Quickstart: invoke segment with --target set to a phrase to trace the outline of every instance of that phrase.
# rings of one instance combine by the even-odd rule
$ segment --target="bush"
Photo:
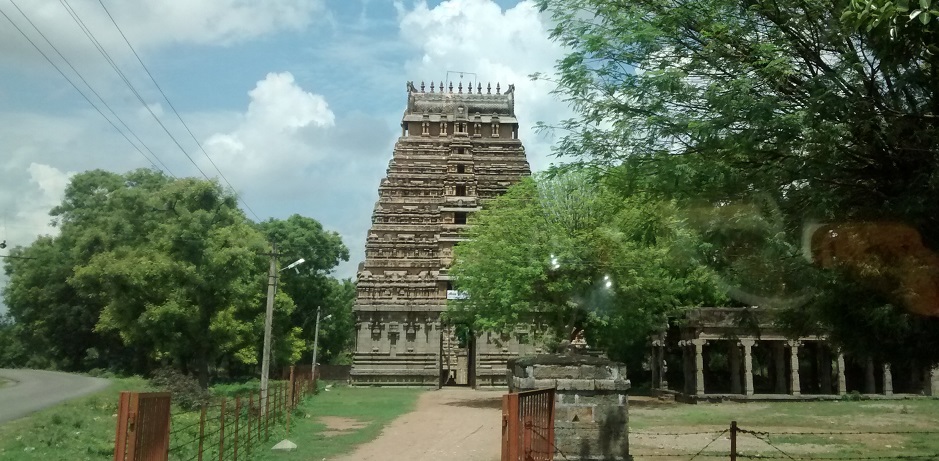
[[[153,386],[164,391],[171,393],[173,402],[185,409],[194,410],[203,404],[208,402],[211,396],[209,392],[200,386],[198,381],[195,377],[180,372],[174,368],[164,367],[155,371],[150,381]]]

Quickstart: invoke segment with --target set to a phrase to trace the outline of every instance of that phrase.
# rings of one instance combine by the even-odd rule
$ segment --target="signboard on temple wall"
[[[447,290],[447,300],[457,300],[468,299],[469,297],[467,293],[463,291],[455,290]]]

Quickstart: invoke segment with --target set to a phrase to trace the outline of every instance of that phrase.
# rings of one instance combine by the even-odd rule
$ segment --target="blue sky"
[[[275,0],[103,0],[109,10],[195,136],[242,197],[261,219],[286,217],[294,213],[316,218],[328,229],[339,232],[352,251],[352,260],[335,271],[338,277],[354,277],[355,266],[364,256],[364,243],[380,179],[385,173],[406,101],[405,83],[445,79],[449,70],[475,72],[480,80],[516,84],[518,114],[523,126],[520,134],[535,171],[549,165],[551,139],[530,130],[537,121],[555,122],[570,115],[565,106],[551,96],[549,83],[529,81],[529,73],[550,71],[564,50],[548,39],[549,20],[529,1],[454,0],[430,2]],[[48,210],[59,202],[70,175],[96,167],[121,172],[150,164],[98,114],[4,17],[0,16],[0,237],[12,245],[27,245],[39,235],[55,232],[48,225]],[[208,175],[217,176],[204,154],[178,121],[137,62],[97,0],[18,0],[0,3],[1,10],[80,85],[78,78],[29,24],[27,17],[176,176],[198,176],[198,171],[181,151],[185,150]],[[96,50],[65,5],[82,21],[140,93],[146,103],[184,148],[177,147]]]

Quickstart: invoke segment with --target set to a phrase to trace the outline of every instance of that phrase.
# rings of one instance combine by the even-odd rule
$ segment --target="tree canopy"
[[[591,345],[603,347],[617,358],[626,359],[625,351],[642,344],[649,333],[664,326],[668,316],[676,314],[680,308],[723,302],[712,273],[691,256],[688,250],[696,244],[695,235],[682,224],[673,203],[641,196],[622,198],[611,194],[605,186],[584,173],[568,173],[525,179],[472,217],[469,240],[458,245],[451,273],[456,288],[466,292],[467,298],[451,302],[447,313],[452,319],[472,323],[478,329],[503,331],[525,323],[541,324],[556,341],[570,338],[582,329]]]
[[[555,152],[614,176],[618,193],[630,196],[640,193],[675,202],[684,211],[702,210],[706,218],[697,222],[710,263],[733,288],[754,287],[758,299],[782,299],[780,306],[797,314],[789,318],[824,324],[842,344],[869,352],[873,343],[854,340],[862,333],[897,339],[883,343],[900,356],[900,342],[935,343],[934,321],[904,311],[904,284],[894,279],[902,261],[931,261],[931,256],[875,252],[884,246],[857,243],[858,232],[837,232],[837,227],[866,222],[895,223],[915,230],[910,244],[891,247],[936,249],[939,242],[939,180],[939,54],[930,48],[937,40],[932,2],[875,1],[683,0],[540,0],[540,5],[554,20],[553,38],[571,50],[557,65],[556,81],[556,94],[572,106],[578,116],[552,128],[562,133]],[[813,246],[822,236],[838,248],[855,245],[855,256],[821,270]],[[874,279],[882,289],[852,298],[859,303],[848,306],[843,295]],[[905,278],[933,277],[937,267]],[[903,20],[914,9],[922,10],[917,21]]]
[[[39,237],[31,246],[14,248],[4,267],[11,279],[3,294],[14,322],[13,335],[26,352],[18,355],[19,365],[80,370],[99,368],[142,373],[167,365],[195,375],[206,386],[211,373],[238,374],[253,369],[260,360],[268,266],[268,236],[283,238],[285,248],[298,251],[304,245],[317,247],[316,252],[303,254],[309,260],[303,271],[318,277],[314,283],[295,278],[282,284],[275,301],[274,363],[294,363],[307,348],[304,329],[312,326],[296,322],[297,311],[293,294],[307,306],[315,295],[327,300],[335,297],[338,283],[323,278],[348,253],[336,234],[325,232],[316,220],[294,216],[285,221],[271,220],[260,225],[251,222],[237,206],[237,198],[216,182],[190,178],[176,179],[148,169],[121,174],[96,170],[75,175],[67,187],[63,202],[50,212],[59,235]]]

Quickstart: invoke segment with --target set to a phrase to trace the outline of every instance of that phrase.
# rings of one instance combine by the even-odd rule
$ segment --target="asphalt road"
[[[66,373],[49,371],[18,369],[6,369],[0,368],[0,379],[11,381],[0,388],[0,424],[22,417],[41,409],[68,400],[104,389],[109,383],[107,379],[94,378]]]

